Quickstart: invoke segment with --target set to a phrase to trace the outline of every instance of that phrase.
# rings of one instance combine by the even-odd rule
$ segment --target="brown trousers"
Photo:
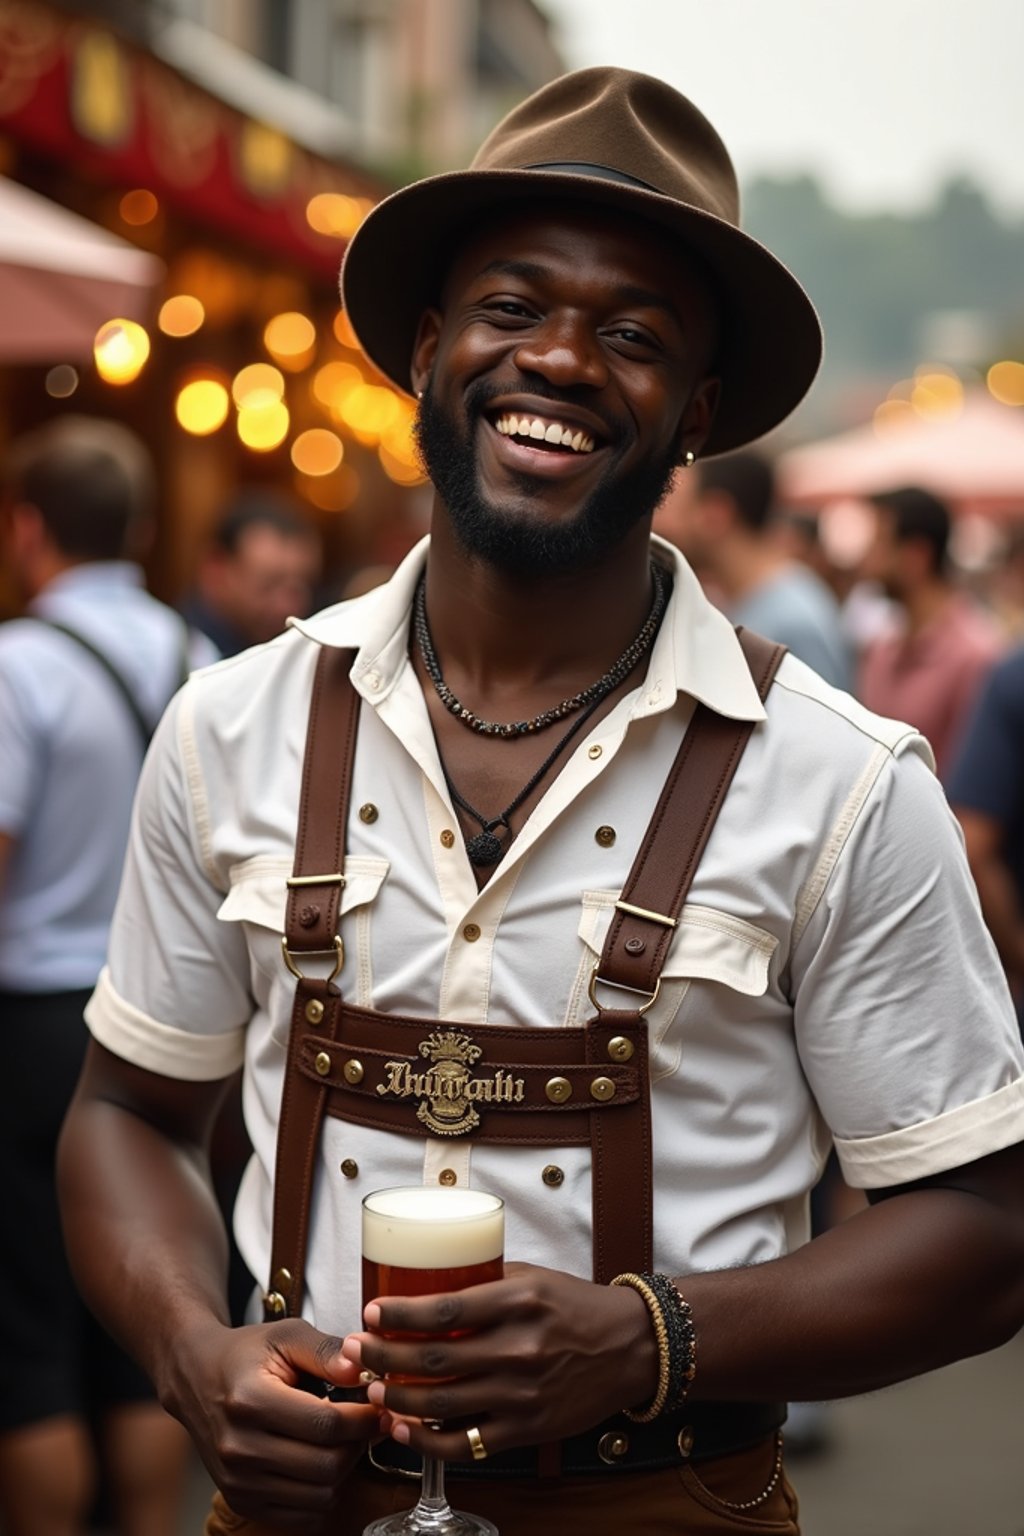
[[[546,1481],[535,1480],[459,1479],[455,1468],[450,1469],[446,1488],[452,1505],[490,1518],[502,1536],[602,1536],[624,1536],[632,1531],[648,1536],[718,1536],[745,1531],[750,1535],[799,1536],[797,1500],[783,1472],[765,1499],[759,1498],[774,1477],[776,1446],[773,1438],[741,1453],[649,1473],[624,1473]],[[418,1489],[414,1480],[382,1475],[363,1463],[347,1483],[345,1509],[329,1517],[323,1536],[360,1536],[370,1520],[414,1505]],[[280,1536],[274,1528],[237,1517],[216,1493],[204,1536]]]

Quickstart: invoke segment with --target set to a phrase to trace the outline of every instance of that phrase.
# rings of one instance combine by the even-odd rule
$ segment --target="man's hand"
[[[657,1348],[645,1303],[632,1289],[601,1286],[555,1270],[518,1263],[508,1265],[503,1280],[433,1297],[380,1299],[368,1305],[363,1318],[374,1331],[352,1335],[343,1343],[342,1358],[353,1366],[383,1375],[418,1378],[414,1384],[377,1381],[369,1386],[370,1401],[387,1411],[381,1424],[400,1442],[450,1461],[471,1459],[465,1427],[426,1428],[423,1420],[478,1426],[489,1453],[571,1436],[623,1408],[651,1399],[657,1379]],[[376,1332],[427,1335],[414,1341],[383,1338]]]
[[[301,1319],[234,1329],[218,1323],[207,1324],[182,1339],[174,1383],[164,1404],[185,1423],[212,1478],[236,1513],[282,1531],[310,1533],[330,1532],[345,1498],[345,1480],[370,1440],[381,1436],[378,1409],[365,1404],[333,1403],[302,1389],[303,1376],[326,1381],[345,1386],[358,1386],[359,1370],[338,1355],[342,1340],[320,1333]]]

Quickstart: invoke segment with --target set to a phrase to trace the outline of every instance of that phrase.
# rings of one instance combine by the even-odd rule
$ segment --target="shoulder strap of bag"
[[[130,714],[137,731],[143,752],[148,748],[155,726],[146,717],[134,693],[125,678],[105,654],[96,645],[75,629],[63,623],[33,614],[31,620],[65,636],[94,658],[103,669],[117,690]]]
[[[334,1039],[340,994],[333,981],[344,965],[344,947],[337,927],[344,880],[345,840],[360,702],[349,676],[356,653],[324,647],[318,656],[308,723],[293,874],[289,880],[285,930],[282,943],[285,962],[297,979],[283,1084],[276,1157],[270,1284],[262,1299],[266,1319],[299,1315],[302,1303],[312,1185],[324,1105],[323,1088],[298,1070],[303,1033],[322,1033],[326,1045]],[[305,968],[312,959],[329,977],[310,975]]]

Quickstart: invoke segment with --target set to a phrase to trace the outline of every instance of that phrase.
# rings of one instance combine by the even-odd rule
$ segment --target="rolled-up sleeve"
[[[793,969],[795,1025],[802,1066],[833,1136],[845,1178],[856,1187],[879,1188],[942,1172],[1024,1139],[1024,1060],[1015,1014],[996,951],[983,924],[958,829],[936,780],[916,752],[889,759],[843,844],[821,898],[796,950]]]
[[[137,790],[128,850],[110,938],[108,961],[85,1014],[94,1037],[111,1051],[143,1068],[179,1079],[210,1080],[226,1076],[242,1063],[246,1027],[252,1014],[247,953],[238,925],[218,922],[216,914],[224,898],[205,841],[210,811],[204,799],[202,772],[191,727],[195,685],[189,683],[169,708],[153,741]]]

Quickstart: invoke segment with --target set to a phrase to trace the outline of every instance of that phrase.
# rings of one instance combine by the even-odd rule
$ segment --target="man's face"
[[[208,571],[208,596],[214,605],[251,645],[267,640],[282,632],[287,617],[308,615],[312,603],[314,587],[319,575],[319,556],[313,537],[285,535],[268,525],[254,524],[242,532],[235,552],[219,555]]]
[[[874,518],[874,531],[864,557],[861,573],[865,578],[876,581],[891,598],[901,600],[906,592],[908,579],[907,547],[898,539],[894,515],[883,507],[871,507]]]
[[[596,210],[555,211],[541,206],[495,221],[465,246],[447,278],[441,309],[424,317],[413,370],[425,387],[417,431],[427,470],[466,552],[521,575],[569,570],[597,562],[652,514],[686,448],[698,450],[711,422],[717,386],[707,375],[715,337],[710,295],[666,236]]]

